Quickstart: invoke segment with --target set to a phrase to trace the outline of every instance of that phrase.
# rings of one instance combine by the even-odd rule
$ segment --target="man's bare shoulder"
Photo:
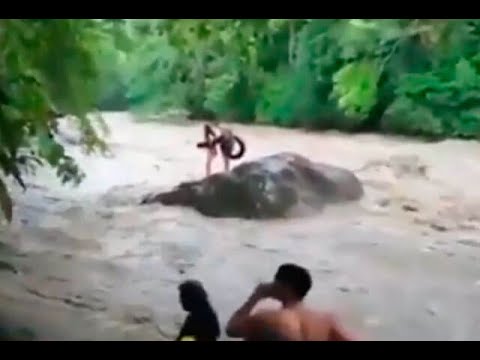
[[[270,340],[274,339],[282,341],[293,340],[301,340],[301,322],[297,313],[288,309],[278,309],[276,310],[261,310],[250,316],[251,319],[250,326],[252,338],[263,339],[269,338]]]
[[[303,306],[296,309],[297,315],[302,325],[304,340],[313,341],[329,341],[331,337],[332,333],[334,333],[337,327],[337,321],[335,316],[332,312],[315,310]]]
[[[279,309],[271,310],[273,309],[259,311],[250,316],[257,324],[261,324],[268,325],[276,327],[290,327],[296,323],[300,324],[302,316],[298,311],[291,309]]]
[[[302,321],[312,333],[315,337],[319,335],[327,337],[329,341],[354,341],[359,339],[357,335],[353,333],[343,325],[341,320],[335,313],[326,311],[317,311],[309,309],[305,309],[302,317]]]
[[[335,315],[331,312],[325,311],[321,311],[309,308],[304,306],[300,309],[299,310],[305,318],[306,317],[316,320],[314,321],[324,321],[328,322],[333,320],[335,319]]]
[[[271,319],[277,318],[282,315],[282,309],[260,309],[262,310],[255,311],[250,317],[255,319],[259,321],[267,321]]]

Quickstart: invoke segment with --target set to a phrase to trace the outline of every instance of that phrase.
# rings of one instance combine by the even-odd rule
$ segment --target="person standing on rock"
[[[272,283],[261,284],[257,286],[246,302],[235,312],[228,322],[226,332],[229,337],[242,338],[247,341],[352,341],[357,339],[341,326],[337,319],[331,313],[322,313],[308,309],[302,302],[312,286],[312,280],[308,271],[302,267],[294,264],[284,264],[279,267]],[[282,302],[282,308],[278,310],[263,311],[251,314],[253,309],[259,301],[266,298],[272,298]]]
[[[245,151],[245,144],[241,139],[234,135],[230,129],[214,125],[204,124],[204,141],[197,144],[197,148],[206,148],[207,152],[206,167],[206,175],[207,177],[211,175],[211,167],[213,160],[217,155],[217,146],[218,144],[224,163],[224,171],[230,171],[230,160],[234,159],[238,159],[242,157]],[[233,148],[236,141],[240,145],[240,150],[235,155],[233,152]],[[217,136],[212,128],[215,126],[221,134]]]
[[[183,309],[189,313],[181,329],[176,341],[216,341],[220,335],[220,327],[217,315],[209,302],[208,295],[200,281],[192,280],[188,280],[179,285],[179,292],[180,302]]]

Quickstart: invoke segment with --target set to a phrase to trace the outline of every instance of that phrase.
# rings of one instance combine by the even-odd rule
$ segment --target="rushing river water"
[[[204,174],[204,154],[194,146],[202,134],[200,123],[175,125],[134,122],[128,114],[104,114],[111,128],[109,157],[85,156],[75,145],[67,148],[89,175],[79,188],[61,187],[50,171],[43,170],[29,180],[30,188],[25,194],[14,188],[16,204],[14,225],[1,231],[3,241],[10,246],[0,248],[2,286],[0,292],[0,321],[11,329],[38,339],[160,340],[173,338],[184,316],[178,303],[176,287],[181,280],[193,277],[203,281],[223,324],[258,282],[270,279],[278,265],[284,262],[297,262],[311,269],[315,285],[307,300],[314,306],[336,311],[347,324],[368,339],[391,340],[480,340],[480,228],[480,146],[474,142],[450,141],[434,144],[370,135],[352,136],[333,133],[322,134],[272,128],[234,125],[234,129],[248,144],[247,154],[243,161],[282,151],[292,151],[316,160],[355,170],[365,185],[366,196],[357,204],[328,207],[323,213],[308,218],[259,221],[207,218],[189,209],[157,206],[137,206],[139,198],[149,191],[169,188],[182,181],[197,179]]]

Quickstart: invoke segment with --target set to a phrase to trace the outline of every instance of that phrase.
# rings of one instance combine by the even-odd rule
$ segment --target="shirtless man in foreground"
[[[312,284],[311,276],[307,270],[295,264],[284,264],[279,267],[272,283],[259,284],[249,298],[233,315],[228,322],[226,330],[227,336],[241,338],[248,341],[351,341],[356,340],[353,335],[346,331],[339,323],[332,314],[316,312],[305,307],[302,301],[311,288]],[[281,302],[283,307],[279,310],[262,311],[252,314],[253,309],[259,301],[266,298],[272,298]]]

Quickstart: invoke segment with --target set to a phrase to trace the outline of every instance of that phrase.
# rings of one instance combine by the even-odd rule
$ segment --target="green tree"
[[[382,20],[360,19],[269,19],[165,20],[138,21],[132,25],[136,46],[129,54],[129,80],[126,86],[130,105],[150,111],[159,111],[173,107],[185,108],[196,118],[209,117],[245,121],[261,121],[283,126],[308,126],[322,128],[337,128],[355,131],[384,131],[436,137],[452,136],[477,137],[479,124],[475,103],[480,33],[478,20],[386,19]]]
[[[56,169],[57,174],[63,182],[79,183],[84,175],[71,157],[66,154],[62,145],[56,141],[53,135],[57,130],[55,116],[58,112],[74,115],[82,137],[82,142],[87,151],[104,150],[105,145],[97,134],[91,118],[86,116],[88,111],[92,109],[98,97],[96,51],[103,38],[100,29],[101,21],[93,20],[1,19],[0,24],[0,167],[2,173],[0,177],[0,205],[9,222],[12,217],[12,201],[7,190],[5,178],[10,176],[14,178],[18,184],[25,188],[22,176],[25,172],[32,171],[38,166],[47,164]],[[101,119],[95,118],[101,123]]]

